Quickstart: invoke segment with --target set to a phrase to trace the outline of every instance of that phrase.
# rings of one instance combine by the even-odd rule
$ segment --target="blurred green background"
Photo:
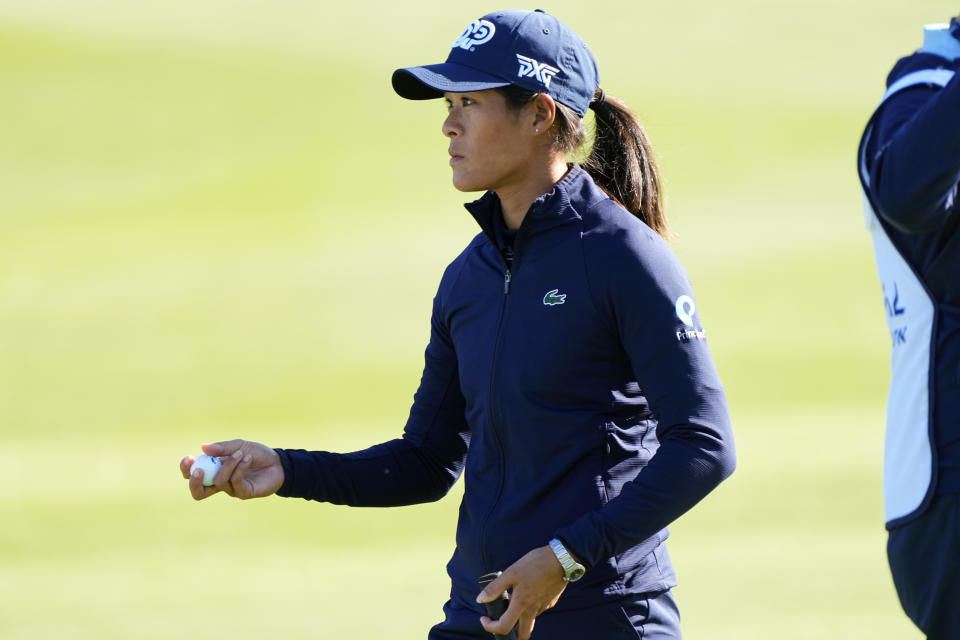
[[[288,447],[353,450],[393,437],[402,427],[421,371],[431,300],[443,268],[477,231],[449,180],[440,102],[407,102],[392,94],[389,76],[395,67],[440,61],[468,21],[500,6],[487,3],[247,1],[0,1],[0,631],[1,638],[165,638],[206,632],[237,638],[421,638],[440,617],[460,489],[436,504],[392,510],[361,510],[283,499],[192,502],[176,465],[203,442],[240,437]],[[860,2],[848,0],[624,3],[559,0],[545,7],[579,31],[598,57],[605,90],[626,100],[645,122],[661,160],[676,251],[690,272],[730,400],[740,456],[737,474],[673,527],[670,547],[681,579],[677,590],[687,638],[918,638],[896,601],[885,560],[880,471],[888,344],[868,236],[863,228],[854,159],[858,137],[894,60],[920,45],[922,23],[948,20],[957,5],[929,0]]]

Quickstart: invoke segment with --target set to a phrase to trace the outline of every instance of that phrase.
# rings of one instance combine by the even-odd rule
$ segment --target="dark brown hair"
[[[663,209],[661,179],[652,147],[644,129],[635,116],[623,102],[598,89],[590,106],[594,113],[595,126],[592,147],[589,154],[581,164],[599,186],[615,200],[664,238],[669,238],[670,232]],[[575,152],[588,137],[583,120],[575,111],[557,102],[554,126],[554,147],[569,154]],[[538,94],[513,85],[498,89],[511,109],[518,110],[532,101]]]

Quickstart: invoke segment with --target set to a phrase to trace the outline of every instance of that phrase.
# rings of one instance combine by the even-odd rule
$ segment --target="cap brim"
[[[460,93],[485,90],[507,86],[511,83],[495,76],[462,65],[451,63],[438,64],[398,69],[392,75],[392,85],[397,94],[408,99],[419,100],[439,98],[446,92],[456,92]]]

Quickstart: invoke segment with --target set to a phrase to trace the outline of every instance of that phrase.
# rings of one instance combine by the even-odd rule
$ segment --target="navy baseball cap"
[[[445,92],[470,92],[515,85],[534,92],[546,94],[584,116],[599,84],[599,74],[594,57],[582,39],[561,21],[541,10],[531,11],[512,10],[491,13],[473,21],[454,42],[445,63],[396,69],[392,77],[393,88],[402,97],[415,100],[438,98]]]

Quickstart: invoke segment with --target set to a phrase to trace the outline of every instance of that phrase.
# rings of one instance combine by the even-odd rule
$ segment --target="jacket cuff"
[[[569,552],[573,555],[588,569],[606,560],[613,553],[608,553],[602,541],[601,530],[601,515],[596,512],[591,512],[584,515],[573,523],[555,531],[553,536],[560,539]]]
[[[284,481],[281,487],[277,490],[276,495],[283,497],[302,497],[303,493],[302,488],[297,487],[297,475],[295,472],[295,454],[300,453],[307,453],[302,450],[290,450],[275,448],[274,451],[278,454],[284,473]]]

